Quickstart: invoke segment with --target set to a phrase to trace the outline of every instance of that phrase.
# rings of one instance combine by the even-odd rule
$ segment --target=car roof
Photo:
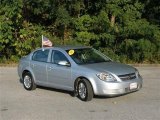
[[[53,47],[48,47],[40,48],[37,50],[42,49],[54,49],[52,50],[57,49],[67,50],[74,49],[79,49],[88,48],[92,48],[88,46],[55,46]]]
[[[81,49],[86,48],[90,48],[92,47],[84,46],[57,46],[57,48],[60,48],[64,50],[75,49]],[[55,45],[55,47],[56,47],[56,46]],[[54,48],[54,47],[53,46],[53,48]]]

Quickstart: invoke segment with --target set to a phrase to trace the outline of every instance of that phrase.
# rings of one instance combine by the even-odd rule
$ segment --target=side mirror
[[[59,60],[58,65],[65,66],[71,67],[69,66],[71,66],[69,62],[65,61],[60,61]]]

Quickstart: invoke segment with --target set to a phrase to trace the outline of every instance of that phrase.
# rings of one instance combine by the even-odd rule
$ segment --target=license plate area
[[[137,83],[131,83],[130,86],[130,90],[132,90],[137,89],[138,85]]]

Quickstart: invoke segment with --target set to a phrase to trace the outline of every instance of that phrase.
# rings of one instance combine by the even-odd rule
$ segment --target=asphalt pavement
[[[160,67],[152,67],[146,66],[148,67],[137,67],[144,80],[143,86],[140,91],[125,95],[117,97],[112,98],[95,96],[92,101],[88,102],[84,102],[80,100],[76,97],[72,97],[69,92],[52,89],[42,87],[38,87],[35,91],[26,91],[23,87],[19,80],[17,73],[17,67],[0,67],[0,120],[160,120]]]

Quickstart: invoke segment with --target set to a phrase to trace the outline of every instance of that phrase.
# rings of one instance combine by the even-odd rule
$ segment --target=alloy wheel
[[[79,96],[83,99],[85,99],[86,98],[87,90],[85,85],[83,85],[85,84],[81,82],[79,85],[79,90],[78,88]]]
[[[26,88],[30,88],[32,83],[32,81],[30,77],[31,76],[26,75],[24,78],[24,84]]]

